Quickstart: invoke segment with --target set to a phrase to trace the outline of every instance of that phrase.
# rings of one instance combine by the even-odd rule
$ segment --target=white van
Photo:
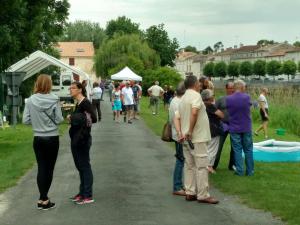
[[[74,82],[73,73],[70,71],[65,71],[67,70],[63,71],[62,70],[61,74],[56,74],[52,75],[52,81],[53,85],[52,88],[52,93],[57,95],[60,99],[60,101],[71,102],[73,101],[72,97],[70,95],[69,88],[72,82]]]

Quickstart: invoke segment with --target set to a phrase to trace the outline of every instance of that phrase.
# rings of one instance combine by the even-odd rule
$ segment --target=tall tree
[[[259,60],[255,61],[255,62],[253,66],[253,71],[255,75],[259,75],[259,79],[261,76],[265,76],[266,74],[266,62],[262,60]]]
[[[268,74],[268,75],[273,76],[273,80],[275,80],[275,76],[278,76],[281,72],[281,63],[279,61],[273,60],[269,62],[268,62],[266,66],[266,70]]]
[[[124,16],[120,16],[122,17],[118,17],[116,20],[110,20],[107,24],[106,29],[105,31],[108,37],[111,38],[117,33],[118,34],[141,34],[142,32],[139,28],[139,24],[137,23],[132,22],[131,19]]]
[[[128,66],[140,75],[143,71],[143,70],[156,68],[160,64],[159,57],[153,49],[148,46],[147,42],[143,41],[139,35],[133,35],[115,35],[113,39],[108,39],[101,45],[96,54],[95,58],[95,62],[94,66],[96,71],[97,76],[106,77],[120,69],[126,66]]]
[[[148,43],[150,47],[156,51],[159,55],[161,60],[161,66],[167,66],[165,65],[174,66],[174,60],[176,57],[177,50],[179,46],[177,39],[175,37],[172,41],[169,37],[167,32],[164,27],[164,24],[159,24],[158,26],[154,25],[150,27],[146,30],[145,36]]]
[[[264,46],[270,44],[276,44],[279,42],[276,42],[273,40],[261,39],[263,40],[259,40],[257,43],[257,45]]]
[[[213,47],[214,47],[214,51],[217,52],[224,47],[223,43],[220,41],[216,43],[215,43]]]
[[[188,45],[188,47],[187,45],[184,49],[184,51],[189,52],[199,53],[199,52],[196,47]]]
[[[60,39],[60,41],[70,41],[93,42],[95,49],[98,49],[100,45],[104,40],[106,37],[105,30],[100,27],[99,23],[93,23],[89,21],[85,21],[79,20],[72,23],[69,23],[66,27],[64,33]]]
[[[300,47],[300,41],[297,41],[292,44],[296,47]]]
[[[69,4],[67,0],[45,0],[41,1],[27,0],[19,1],[21,0],[1,0],[0,27],[0,69],[1,71],[5,70],[8,66],[36,50],[46,50],[50,48],[52,43],[55,42],[62,33],[67,20]]]
[[[213,74],[214,77],[225,77],[227,74],[227,66],[225,62],[221,61],[222,62],[219,62],[214,65]]]
[[[213,49],[209,46],[207,46],[202,52],[202,54],[206,55],[212,53],[213,51]]]
[[[248,61],[245,61],[241,63],[239,67],[239,74],[245,76],[245,78],[251,76],[253,73],[253,67],[252,63]]]
[[[239,76],[239,63],[237,62],[230,62],[228,66],[228,70],[226,71],[228,71],[228,75],[234,77],[232,78],[237,77]]]
[[[214,75],[214,68],[215,64],[212,62],[210,62],[206,64],[205,65],[203,69],[203,74],[208,77],[210,77]]]
[[[285,61],[282,66],[282,72],[287,75],[288,75],[288,81],[290,77],[290,75],[295,75],[295,74],[297,70],[297,66],[295,62],[290,60],[286,61]]]

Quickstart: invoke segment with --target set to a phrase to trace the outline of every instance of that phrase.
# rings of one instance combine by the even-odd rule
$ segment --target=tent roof
[[[63,62],[58,59],[43,52],[38,50],[9,67],[6,71],[7,72],[25,72],[26,74],[23,80],[25,80],[42,70],[50,65],[52,65],[69,70],[76,74],[77,74],[87,80],[89,80],[90,79],[88,74],[78,69]]]
[[[131,69],[126,66],[126,67],[122,69],[122,70],[117,73],[113,75],[111,75],[111,79],[114,80],[127,80],[142,81],[142,77],[137,75],[137,74],[134,73]]]

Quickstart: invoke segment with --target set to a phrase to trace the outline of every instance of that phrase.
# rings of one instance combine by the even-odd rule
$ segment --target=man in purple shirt
[[[251,177],[254,173],[253,149],[252,132],[251,111],[250,113],[251,100],[249,95],[245,93],[246,86],[245,82],[241,80],[236,80],[234,84],[235,93],[231,95],[226,97],[226,105],[229,117],[229,131],[231,139],[231,143],[234,153],[234,157],[236,169],[236,174],[241,176],[244,175],[243,162],[242,152],[244,152],[245,157],[246,169],[246,175]]]

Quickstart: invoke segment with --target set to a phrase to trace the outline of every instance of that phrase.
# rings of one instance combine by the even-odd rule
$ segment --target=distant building
[[[61,58],[62,61],[70,65],[78,68],[90,75],[91,79],[95,82],[98,78],[96,76],[95,72],[93,70],[94,60],[93,62],[94,52],[93,42],[58,42],[57,47],[58,51],[60,52]]]

